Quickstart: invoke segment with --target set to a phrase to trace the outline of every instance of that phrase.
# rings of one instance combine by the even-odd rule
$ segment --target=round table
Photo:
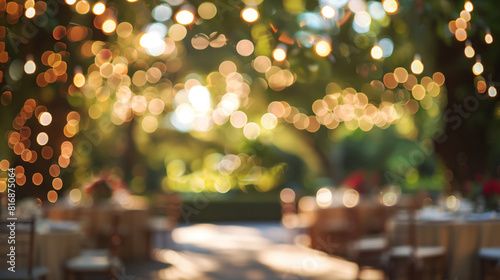
[[[485,247],[500,247],[500,219],[468,220],[464,218],[457,217],[450,220],[437,221],[421,220],[417,220],[416,226],[417,236],[417,242],[419,246],[441,246],[447,249],[447,271],[448,275],[447,279],[475,279],[479,274],[479,268],[478,253],[479,249]],[[407,221],[396,221],[393,235],[395,239],[393,244],[398,245],[407,235]]]
[[[35,235],[36,257],[36,263],[49,269],[48,280],[64,280],[64,265],[65,261],[80,254],[82,239],[83,241],[83,234],[81,231],[67,230],[50,230],[42,233],[38,233]]]

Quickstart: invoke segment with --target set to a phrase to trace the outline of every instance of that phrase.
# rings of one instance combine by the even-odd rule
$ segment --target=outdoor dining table
[[[45,267],[49,270],[48,280],[65,280],[64,275],[64,265],[65,261],[80,254],[82,241],[84,236],[77,223],[73,222],[61,222],[39,221],[40,227],[38,227],[35,236],[35,259],[37,265]]]
[[[494,213],[481,215],[469,214],[471,215],[462,215],[449,213],[439,218],[416,218],[417,244],[420,246],[441,246],[447,249],[447,279],[475,279],[479,276],[480,268],[478,254],[479,249],[486,247],[500,247],[500,219]],[[408,220],[396,220],[393,235],[394,239],[393,244],[397,245],[401,238],[407,236],[408,224]]]
[[[148,209],[129,209],[108,205],[99,205],[92,207],[75,207],[71,208],[63,207],[55,207],[48,210],[48,217],[55,220],[78,220],[81,225],[83,232],[90,240],[90,246],[96,246],[104,240],[99,240],[101,236],[108,236],[111,231],[111,222],[113,214],[118,214],[120,217],[119,233],[121,237],[121,244],[119,247],[119,257],[123,259],[143,259],[147,258],[149,253],[148,234],[149,221],[150,213]]]

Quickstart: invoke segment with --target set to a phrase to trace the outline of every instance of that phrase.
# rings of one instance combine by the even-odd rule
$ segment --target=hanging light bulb
[[[493,42],[493,38],[489,29],[488,27],[486,33],[485,37],[485,41],[487,44],[491,44]]]
[[[466,46],[464,50],[464,53],[467,58],[471,58],[475,55],[475,51],[473,47],[472,48],[471,43],[472,42],[468,41],[466,42]]]
[[[411,64],[411,69],[414,74],[418,75],[422,73],[424,69],[424,66],[422,62],[419,54],[416,54],[412,63]]]
[[[482,74],[484,70],[484,68],[481,62],[481,60],[479,56],[477,56],[476,61],[477,62],[473,65],[472,70],[474,74],[474,75],[478,76]]]
[[[465,2],[465,3],[464,7],[466,11],[470,12],[472,11],[474,7],[472,3],[470,2],[472,1],[469,1]]]
[[[488,95],[491,97],[496,97],[497,93],[497,89],[493,86],[490,86],[488,90]]]

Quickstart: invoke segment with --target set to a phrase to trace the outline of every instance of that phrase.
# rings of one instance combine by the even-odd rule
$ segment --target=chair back
[[[122,242],[122,236],[120,233],[120,229],[121,217],[120,213],[116,212],[112,214],[111,221],[111,231],[109,243],[109,247],[111,255],[112,256],[117,257],[119,256],[119,252],[120,246]]]
[[[172,226],[177,226],[180,220],[181,216],[182,199],[179,195],[175,193],[172,193],[167,195],[166,200],[166,212],[167,218]]]
[[[409,246],[411,251],[411,258],[415,260],[415,256],[418,245],[418,228],[416,215],[418,206],[416,199],[410,199],[401,205],[394,206],[395,213],[391,218],[390,229],[388,229],[389,235],[390,235],[389,239],[390,247],[401,246]]]
[[[14,269],[15,271],[26,270],[28,275],[31,276],[35,261],[34,257],[35,251],[35,236],[34,219],[33,217],[25,220],[8,220],[4,217],[2,217],[0,223],[0,271]]]

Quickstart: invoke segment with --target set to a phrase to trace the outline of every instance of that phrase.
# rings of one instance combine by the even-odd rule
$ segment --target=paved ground
[[[137,280],[146,279],[181,279],[212,280],[221,279],[241,280],[246,279],[250,280],[299,279],[329,280],[338,279],[355,279],[358,269],[357,265],[307,248],[285,243],[289,238],[289,233],[277,223],[239,223],[235,224],[194,224],[177,228],[172,234],[168,247],[166,249],[162,238],[156,237],[155,260],[126,263],[126,268],[121,279],[133,279]]]

